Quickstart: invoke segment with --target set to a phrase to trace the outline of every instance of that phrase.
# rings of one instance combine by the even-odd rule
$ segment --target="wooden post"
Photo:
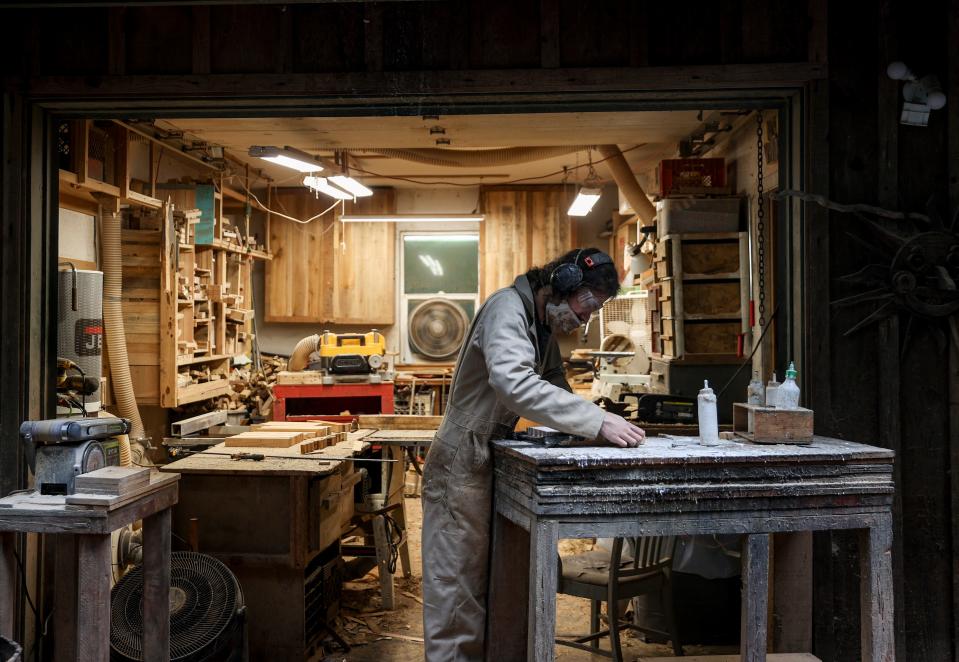
[[[767,616],[769,561],[769,534],[752,534],[745,536],[742,558],[742,587],[740,655],[741,662],[765,662],[767,645]]]
[[[111,570],[111,534],[88,534],[78,536],[78,565],[77,644],[78,660],[104,661],[109,659],[110,651],[110,606]]]
[[[554,659],[555,649],[555,634],[557,578],[557,562],[558,528],[555,521],[545,520],[535,520],[531,523],[530,540],[530,567],[532,574],[530,581],[528,610],[529,626],[527,650],[527,659],[532,662],[546,662]],[[500,548],[499,553],[506,553],[506,549]]]
[[[372,522],[378,569],[382,598],[383,609],[388,610],[394,609],[395,602],[393,576],[389,571],[389,545],[384,516],[375,516]]]
[[[530,533],[494,509],[491,548],[491,562],[486,641],[487,659],[491,662],[506,660],[521,660],[525,658],[528,628],[527,611],[530,577]]]
[[[17,571],[13,554],[15,541],[15,535],[11,532],[0,532],[0,636],[13,639],[16,606],[17,582]]]
[[[792,653],[812,650],[812,531],[798,531],[793,533],[781,533],[773,536],[775,568],[772,574],[773,590],[773,606],[772,647],[774,653]]]
[[[892,516],[880,514],[874,527],[860,531],[861,588],[860,595],[861,627],[861,661],[866,662],[891,662],[895,661],[894,609],[892,555]]]
[[[72,166],[77,178],[77,184],[83,184],[87,181],[89,150],[89,132],[90,120],[78,120],[73,122],[74,138],[72,145]]]
[[[78,616],[77,549],[77,536],[70,534],[57,534],[55,538],[55,552],[54,599],[53,603],[55,631],[54,636],[54,656],[57,661],[71,662],[77,659],[77,620]]]
[[[950,475],[951,487],[952,565],[953,601],[952,605],[953,627],[953,641],[959,643],[959,558],[959,510],[959,350],[954,339],[959,323],[954,314],[951,322],[953,335],[950,343],[948,372],[949,403]],[[955,48],[948,48],[948,56],[947,97],[955,102],[959,97],[959,55]],[[949,208],[954,214],[959,208],[959,159],[949,158],[948,163],[948,190]],[[947,111],[947,131],[948,141],[947,154],[959,154],[959,113],[954,104]],[[959,0],[950,0],[946,14],[948,18],[947,44],[955,44],[959,39]]]
[[[165,662],[170,659],[170,617],[169,608],[171,541],[171,508],[166,508],[143,520],[143,650],[145,662]]]

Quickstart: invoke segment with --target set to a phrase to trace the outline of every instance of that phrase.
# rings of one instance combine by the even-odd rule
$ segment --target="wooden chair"
[[[634,554],[624,553],[623,549],[625,538],[614,538],[611,553],[600,549],[559,560],[558,593],[591,599],[590,634],[571,640],[557,639],[555,643],[607,656],[618,662],[623,659],[619,632],[626,628],[670,638],[676,656],[683,655],[678,633],[672,599],[671,569],[675,536],[656,536],[633,539]],[[664,632],[620,621],[619,601],[659,591],[669,631]],[[606,602],[608,628],[600,630],[600,602]],[[599,649],[599,639],[606,636],[610,639],[611,653]]]

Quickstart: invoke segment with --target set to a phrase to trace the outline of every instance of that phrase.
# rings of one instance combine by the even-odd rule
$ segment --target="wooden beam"
[[[114,167],[116,184],[121,198],[128,198],[130,190],[129,185],[130,180],[129,171],[129,134],[127,129],[122,126],[113,126],[113,137],[116,144],[115,161]]]
[[[123,76],[126,72],[125,66],[126,60],[126,45],[125,41],[126,31],[125,27],[126,7],[115,7],[108,10],[108,74]]]
[[[378,72],[383,71],[384,57],[383,51],[384,41],[383,8],[380,3],[365,3],[364,8],[364,31],[365,67],[367,71]]]
[[[143,106],[146,100],[231,98],[235,100],[255,97],[261,106],[263,96],[317,98],[329,95],[347,95],[343,102],[355,103],[361,98],[384,98],[384,90],[390,90],[394,104],[397,95],[445,98],[461,94],[514,94],[520,89],[528,95],[585,92],[636,92],[656,93],[658,98],[669,92],[799,88],[810,81],[824,79],[827,75],[825,65],[805,63],[751,64],[629,68],[578,68],[546,70],[488,70],[405,72],[373,72],[298,74],[253,74],[106,76],[93,79],[87,76],[55,76],[31,78],[26,84],[26,92],[40,100],[61,100],[74,102],[111,95],[114,108],[117,96],[136,95]]]
[[[192,41],[192,72],[196,75],[210,74],[211,70],[210,11],[209,6],[193,6],[192,11],[193,20]]]
[[[81,184],[86,183],[88,172],[89,132],[90,120],[78,120],[73,123],[74,139],[71,146],[72,150],[71,154],[72,168],[73,172],[76,176],[77,183]]]
[[[555,69],[561,67],[560,40],[559,36],[560,30],[559,4],[558,0],[540,0],[540,38],[541,66],[545,69]]]

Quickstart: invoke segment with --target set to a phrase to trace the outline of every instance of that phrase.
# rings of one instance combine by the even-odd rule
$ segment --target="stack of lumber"
[[[348,428],[347,424],[311,422],[296,423],[292,422],[269,422],[255,425],[250,431],[229,437],[225,440],[224,446],[234,448],[291,448],[295,446],[300,454],[310,453],[347,439]]]
[[[75,492],[81,494],[106,494],[118,496],[124,495],[141,489],[150,483],[150,472],[149,468],[133,467],[109,466],[75,477]]]

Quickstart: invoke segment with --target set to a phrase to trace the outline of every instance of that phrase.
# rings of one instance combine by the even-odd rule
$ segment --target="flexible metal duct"
[[[647,225],[651,224],[656,215],[656,209],[647,197],[618,146],[614,145],[602,145],[597,148],[604,158],[606,164],[609,168],[617,185],[633,209],[639,217],[643,224]]]
[[[490,149],[462,150],[427,148],[393,149],[372,149],[367,151],[384,156],[428,165],[448,167],[470,167],[501,166],[538,161],[586,150],[589,146],[544,146],[540,147],[521,147]]]
[[[301,371],[306,369],[309,363],[309,358],[312,353],[318,351],[319,347],[320,337],[317,333],[300,340],[295,347],[289,359],[287,367],[287,371]]]
[[[102,264],[104,276],[104,293],[103,310],[104,328],[113,390],[119,415],[131,421],[131,437],[136,440],[144,439],[144,429],[135,398],[128,358],[122,306],[122,264],[121,241],[121,215],[101,208]]]

